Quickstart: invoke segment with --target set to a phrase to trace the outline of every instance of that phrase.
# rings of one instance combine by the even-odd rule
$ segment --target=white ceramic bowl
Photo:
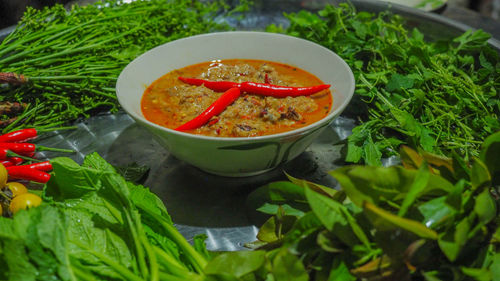
[[[220,175],[237,177],[255,175],[272,169],[294,158],[304,151],[332,120],[342,112],[352,98],[355,86],[354,77],[350,68],[338,55],[319,45],[306,40],[284,35],[264,32],[246,32],[227,32],[204,34],[173,41],[157,47],[143,54],[130,63],[120,74],[116,86],[118,100],[124,110],[141,125],[150,130],[157,139],[174,156],[207,172]],[[245,138],[211,137],[185,133],[166,128],[146,120],[141,111],[141,98],[146,87],[168,72],[190,65],[216,59],[234,59],[236,58],[265,60],[279,62],[295,66],[314,74],[325,83],[332,85],[331,90],[333,97],[333,108],[325,118],[310,125],[292,131],[271,135]]]

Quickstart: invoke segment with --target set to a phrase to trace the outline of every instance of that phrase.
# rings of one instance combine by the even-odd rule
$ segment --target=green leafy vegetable
[[[336,52],[351,66],[356,78],[356,91],[352,109],[363,108],[356,102],[362,100],[367,106],[367,111],[351,112],[360,122],[348,139],[346,161],[357,163],[362,161],[370,165],[381,165],[381,158],[396,155],[400,145],[404,144],[436,154],[458,153],[467,161],[479,155],[480,145],[487,136],[500,130],[500,102],[498,90],[500,86],[500,56],[487,42],[491,35],[480,30],[467,32],[456,38],[445,38],[437,42],[426,42],[421,31],[407,29],[402,17],[386,12],[375,14],[364,12],[356,12],[352,5],[340,3],[339,7],[327,6],[317,13],[303,11],[286,15],[291,25],[284,30],[272,25],[267,31],[280,32],[314,41]]]

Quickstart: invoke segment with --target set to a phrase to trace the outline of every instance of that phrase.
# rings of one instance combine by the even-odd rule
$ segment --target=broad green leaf
[[[371,138],[370,136],[364,144],[364,156],[367,165],[374,166],[381,166],[382,164],[381,160],[382,154],[376,145]]]
[[[352,166],[345,166],[329,173],[339,181],[342,188],[352,202],[359,206],[365,201],[371,202],[378,205],[382,199],[399,202],[402,201],[413,184],[418,173],[416,170],[407,170],[400,166],[382,167]],[[436,175],[430,174],[427,186],[422,190],[420,195],[428,194],[431,195],[444,195],[453,189],[453,185],[446,180]]]
[[[295,222],[290,231],[286,235],[284,240],[288,243],[294,243],[301,237],[306,236],[310,234],[323,227],[322,223],[312,211],[306,213]]]
[[[500,171],[500,131],[493,134],[486,138],[483,143],[482,148],[480,155],[480,158],[487,167],[491,175],[497,175]]]
[[[452,218],[457,212],[449,206],[446,202],[446,197],[442,196],[443,197],[438,197],[421,204],[417,207],[423,217],[422,223],[428,227],[434,229],[445,222],[447,220]]]
[[[410,189],[405,197],[399,210],[398,216],[404,217],[406,213],[412,204],[416,201],[420,194],[427,187],[430,176],[429,168],[425,162],[418,169],[416,176],[414,177],[414,181],[411,186]]]
[[[301,217],[304,213],[304,212],[298,209],[294,208],[287,204],[277,205],[279,204],[270,204],[266,202],[261,207],[257,208],[257,211],[267,214],[274,215],[278,214],[277,213],[279,208],[281,207],[287,216],[288,215],[292,216]]]
[[[478,159],[475,159],[472,165],[471,176],[471,181],[473,190],[477,190],[478,188],[482,188],[489,185],[491,182],[491,176],[488,170],[488,168],[483,162]]]
[[[310,188],[316,191],[335,199],[340,197],[339,196],[339,191],[336,190],[332,188],[302,179],[300,179],[293,177],[287,173],[284,173],[291,182],[304,188]]]
[[[238,278],[248,274],[256,271],[263,266],[266,262],[266,253],[263,251],[237,251],[235,252],[226,252],[217,256],[210,261],[206,266],[204,270],[204,274],[215,274],[224,273],[232,275]]]
[[[490,268],[492,276],[492,280],[496,281],[499,280],[500,280],[500,253],[497,252],[493,257],[493,261],[489,268]]]
[[[369,202],[364,202],[363,207],[372,224],[378,229],[384,231],[398,229],[402,229],[412,233],[422,238],[434,240],[438,240],[438,234],[433,230],[420,223],[420,222],[400,217],[378,207]]]
[[[328,230],[332,231],[336,224],[344,225],[348,224],[347,220],[340,209],[344,208],[343,205],[323,195],[317,193],[313,191],[306,187],[305,193],[310,206],[312,210],[323,224]]]
[[[485,268],[475,268],[461,267],[461,271],[467,276],[473,278],[473,280],[480,281],[488,281],[492,280],[492,272],[489,270]]]
[[[438,244],[442,251],[451,262],[456,260],[467,241],[467,237],[472,226],[471,226],[470,218],[466,217],[457,224],[455,228],[451,227],[447,231],[439,234]]]
[[[274,280],[279,281],[287,281],[291,280],[298,281],[309,281],[309,276],[307,273],[301,260],[294,255],[287,251],[287,249],[282,249],[277,254],[272,261],[272,275],[274,276]]]
[[[45,195],[47,196],[66,199],[79,197],[86,193],[99,189],[100,184],[99,182],[99,178],[102,171],[91,168],[82,167],[72,160],[72,159],[64,157],[59,157],[51,160],[53,171],[57,176],[51,178],[48,183],[48,188],[45,189]]]
[[[484,191],[479,194],[476,198],[474,207],[474,211],[478,216],[479,221],[484,224],[487,224],[497,216],[497,204],[491,195],[489,190],[485,189]]]
[[[332,268],[328,277],[328,280],[331,281],[339,280],[346,281],[355,281],[356,277],[351,274],[349,269],[348,267],[342,259],[336,258],[333,263]]]
[[[405,145],[402,145],[399,152],[400,152],[400,156],[402,164],[406,169],[417,169],[420,167],[424,160],[423,156],[422,156],[416,151]]]

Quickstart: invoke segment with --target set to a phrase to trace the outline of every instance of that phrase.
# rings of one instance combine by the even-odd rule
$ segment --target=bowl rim
[[[131,115],[135,119],[157,129],[169,132],[179,136],[202,140],[221,142],[256,141],[262,141],[301,134],[317,127],[322,127],[324,123],[329,122],[343,111],[352,99],[355,89],[355,79],[351,67],[338,54],[323,46],[311,41],[297,37],[283,34],[269,32],[255,31],[224,31],[220,32],[214,32],[195,35],[171,41],[153,48],[140,55],[128,64],[121,72],[116,83],[115,89],[118,101],[127,114]],[[263,36],[281,37],[301,41],[305,44],[309,44],[327,51],[339,59],[341,64],[343,64],[348,71],[349,81],[349,89],[347,94],[343,103],[338,106],[335,110],[331,110],[325,117],[315,122],[303,127],[275,134],[249,137],[222,137],[208,136],[178,131],[159,125],[148,120],[144,117],[134,112],[129,112],[123,104],[120,98],[119,89],[118,85],[122,79],[122,74],[137,61],[154,50],[175,42],[187,41],[199,38],[226,35],[244,35],[247,34],[253,34]],[[333,92],[331,88],[329,93],[333,96]],[[142,92],[141,99],[143,94]]]

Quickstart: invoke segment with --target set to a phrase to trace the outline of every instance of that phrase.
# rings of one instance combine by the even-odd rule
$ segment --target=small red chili
[[[182,125],[176,128],[175,130],[180,131],[195,129],[202,126],[210,120],[214,116],[218,115],[223,112],[226,108],[228,106],[236,100],[240,95],[240,88],[231,88],[223,94],[213,103],[204,111],[199,115],[193,119]]]
[[[46,151],[65,152],[70,153],[75,152],[72,150],[64,149],[48,147],[37,145],[30,143],[1,143],[0,141],[0,148],[5,148],[10,150],[16,153],[27,156],[33,156],[33,152],[34,153],[38,151]]]
[[[0,142],[4,143],[5,142],[23,142],[37,137],[39,133],[44,132],[54,131],[59,130],[74,129],[77,127],[71,126],[67,127],[63,127],[45,128],[40,129],[30,128],[22,129],[14,131],[0,135]]]
[[[180,80],[191,85],[203,85],[208,88],[215,91],[225,91],[231,88],[236,87],[241,89],[241,91],[259,95],[276,97],[281,98],[289,96],[294,97],[311,95],[327,89],[331,86],[327,84],[325,84],[307,87],[291,87],[275,85],[266,83],[246,82],[239,83],[227,81],[210,81],[201,79],[191,78],[179,77]]]
[[[50,174],[39,170],[25,167],[21,166],[10,166],[12,167],[7,167],[7,169],[8,175],[10,179],[19,179],[32,181],[42,183],[46,183],[50,178]]]
[[[265,83],[270,83],[269,77],[267,73],[265,75],[265,80],[264,78],[265,82],[264,80]]]
[[[326,84],[307,87],[290,87],[274,85],[265,83],[247,82],[241,82],[241,91],[247,92],[259,95],[270,96],[281,98],[289,96],[293,97],[302,96],[306,96],[314,94],[326,89],[327,89],[331,86]]]
[[[43,161],[45,162],[40,162],[24,165],[20,165],[16,167],[20,167],[34,169],[47,172],[47,171],[51,171],[53,168],[50,162],[48,161]]]
[[[18,154],[6,148],[0,148],[0,160],[7,160],[11,158],[12,157],[17,157],[25,160],[34,161],[38,161],[34,159],[23,155]]]
[[[27,129],[23,129],[0,135],[0,142],[16,142],[23,141],[37,137],[37,130],[33,128],[29,128]]]
[[[240,84],[236,82],[224,81],[211,81],[200,79],[195,78],[191,78],[179,77],[178,79],[188,84],[193,85],[199,86],[203,85],[208,88],[215,91],[221,92],[226,91],[232,88],[238,88]]]
[[[18,157],[10,157],[4,160],[1,160],[0,163],[1,163],[6,167],[11,166],[15,166],[21,164],[24,160]]]

